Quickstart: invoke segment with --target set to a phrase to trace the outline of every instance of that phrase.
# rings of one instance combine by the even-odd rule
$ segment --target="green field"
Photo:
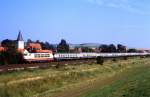
[[[141,66],[139,67],[133,68],[120,74],[119,78],[114,82],[111,84],[107,85],[103,87],[99,87],[92,90],[88,91],[80,96],[78,97],[150,97],[150,66]],[[142,63],[141,65],[143,65]]]
[[[11,73],[0,74],[0,97],[79,97],[132,97],[149,97],[150,95],[150,76],[149,78],[150,70],[150,58],[136,58],[132,59],[124,60],[119,60],[114,62],[112,61],[108,61],[103,64],[105,65],[93,64],[85,64],[74,66],[76,65],[70,66],[66,66],[59,68],[55,69],[57,68],[40,69],[28,70],[11,72]]]

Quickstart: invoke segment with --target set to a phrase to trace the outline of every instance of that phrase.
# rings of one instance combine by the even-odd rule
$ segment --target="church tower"
[[[24,49],[24,41],[22,35],[20,30],[17,38],[17,42],[18,44],[17,47],[19,49]]]

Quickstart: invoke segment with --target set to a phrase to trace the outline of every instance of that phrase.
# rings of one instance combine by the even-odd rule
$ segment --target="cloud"
[[[143,8],[138,7],[139,5],[135,3],[139,0],[135,1],[136,0],[87,0],[89,3],[96,4],[96,5],[108,7],[120,9],[133,13],[135,13],[145,15],[150,15],[150,13],[147,11],[149,9],[147,8],[146,7],[147,10],[142,9]],[[142,6],[145,7],[147,6]]]

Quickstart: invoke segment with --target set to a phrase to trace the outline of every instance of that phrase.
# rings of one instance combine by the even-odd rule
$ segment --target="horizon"
[[[75,44],[88,43],[112,44],[122,44],[128,47],[143,48],[150,48],[150,43],[149,45],[150,37],[149,39],[150,33],[150,14],[149,9],[150,1],[146,0],[118,0],[120,1],[114,0],[76,0],[72,1],[66,0],[42,0],[44,1],[38,0],[21,0],[23,1],[17,0],[13,1],[5,0],[0,0],[0,13],[1,11],[0,20],[0,41],[7,39],[13,39],[11,40],[17,39],[18,31],[21,30],[24,40],[30,39],[35,41],[38,40],[43,41],[47,41],[50,43],[59,43],[61,39],[65,39],[69,43]]]
[[[98,43],[94,42],[96,43],[92,42],[94,43],[90,42],[86,43],[88,42],[78,43],[68,43],[66,40],[67,44],[71,45],[69,46],[74,45],[91,45],[91,44],[96,46],[99,45],[99,46],[102,45],[111,45],[112,44],[116,46],[116,48],[119,43],[116,44],[112,43],[107,44],[105,43],[99,43],[97,42]],[[131,48],[135,49],[133,48],[138,49],[150,49],[148,48],[144,48],[130,47],[126,45],[122,44],[120,44],[127,47],[128,48],[133,49]],[[47,42],[53,45],[57,45],[61,42],[57,43],[51,43],[47,41],[45,41],[37,40],[40,42]],[[7,40],[17,41],[17,39],[9,39]],[[24,43],[28,43],[26,42],[28,41],[23,39]],[[38,41],[36,40],[34,40],[30,39],[34,42]],[[0,39],[0,43],[4,40],[1,41]],[[6,40],[8,39],[3,39]],[[60,41],[61,41],[61,40],[60,39]]]

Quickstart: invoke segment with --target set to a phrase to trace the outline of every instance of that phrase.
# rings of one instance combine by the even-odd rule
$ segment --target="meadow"
[[[150,75],[149,77],[150,73],[150,66],[149,62],[148,64],[139,63],[141,64],[141,66],[126,70],[126,71],[119,74],[118,78],[114,80],[115,81],[110,84],[105,85],[104,87],[100,87],[100,86],[90,90],[86,92],[79,96],[77,97],[150,97]]]
[[[150,69],[148,68],[150,65],[150,58],[131,58],[133,59],[124,60],[110,61],[112,60],[105,61],[103,65],[96,64],[92,64],[70,65],[64,66],[60,68],[50,67],[52,68],[42,69],[35,69],[19,71],[15,71],[13,72],[0,74],[0,97],[61,97],[74,97],[78,97],[76,96],[83,97],[124,97],[124,95],[127,97],[136,97],[140,95],[140,97],[147,97],[145,96],[141,96],[141,95],[145,94],[150,96],[148,93],[150,91],[149,87],[145,87],[150,85],[149,83],[149,79]],[[137,92],[143,90],[141,94],[137,94]],[[144,83],[147,82],[146,84],[137,84],[140,83]],[[138,87],[142,87],[140,89],[136,90]],[[144,91],[146,91],[146,94],[145,93]],[[113,80],[108,80],[111,79]]]

